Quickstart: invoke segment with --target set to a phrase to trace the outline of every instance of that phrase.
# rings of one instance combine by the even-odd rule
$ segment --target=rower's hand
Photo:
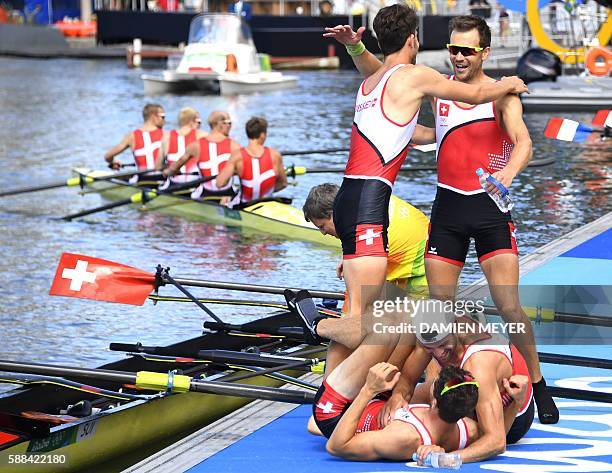
[[[511,185],[516,175],[511,171],[505,168],[490,175],[507,188],[508,190]],[[501,190],[491,182],[487,182],[487,192],[491,194],[501,194]]]
[[[344,45],[354,45],[358,43],[362,40],[362,36],[365,30],[364,26],[360,27],[355,33],[349,25],[338,25],[334,27],[326,27],[323,36],[326,37],[334,38],[340,43]]]
[[[338,278],[338,279],[342,280],[343,278],[343,259],[341,259],[336,268],[336,274]]]
[[[445,450],[441,447],[437,445],[420,445],[417,449],[416,453],[418,458],[417,461],[417,465],[423,466],[425,460],[430,453],[445,453]]]
[[[162,175],[167,178],[168,177],[170,176],[170,169],[168,168],[162,170]]]
[[[395,412],[401,407],[404,402],[404,398],[399,394],[392,394],[383,407],[379,412],[378,419],[378,425],[382,428],[386,427],[389,423],[393,420]]]
[[[228,196],[225,196],[221,198],[219,202],[220,205],[229,206],[232,200],[232,198]]]
[[[527,86],[523,81],[523,80],[516,76],[502,77],[501,82],[509,83],[512,87],[511,94],[529,93],[529,90]]]
[[[510,395],[518,405],[522,406],[526,399],[527,389],[529,381],[529,377],[522,375],[513,375],[508,379],[504,378],[502,382],[506,393]]]
[[[113,161],[109,163],[109,168],[113,169],[114,170],[120,170],[121,168],[121,163],[113,160]]]
[[[384,362],[380,362],[370,368],[366,380],[365,386],[369,391],[375,395],[387,391],[392,390],[399,379],[400,375],[400,372],[397,367],[389,363]]]

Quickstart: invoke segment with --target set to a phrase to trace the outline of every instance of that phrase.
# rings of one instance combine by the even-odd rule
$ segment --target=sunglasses
[[[194,121],[199,125],[202,123],[201,118],[200,120],[199,118]]]
[[[466,45],[450,44],[445,45],[449,51],[452,55],[456,55],[460,53],[464,56],[471,56],[477,54],[485,49],[482,47],[464,46]]]
[[[232,125],[232,121],[230,120],[222,120],[222,123],[226,125]]]
[[[165,114],[158,114],[158,115],[160,118],[165,120],[166,116]]]

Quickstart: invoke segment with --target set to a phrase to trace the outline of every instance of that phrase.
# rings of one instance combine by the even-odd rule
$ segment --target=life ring
[[[592,75],[599,76],[608,76],[612,71],[612,52],[607,48],[598,46],[589,49],[585,56],[585,66]]]

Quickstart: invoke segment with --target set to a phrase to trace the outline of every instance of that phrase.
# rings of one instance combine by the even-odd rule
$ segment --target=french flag
[[[562,140],[572,142],[585,142],[589,136],[593,132],[592,128],[573,120],[558,118],[551,118],[548,123],[544,133],[545,136],[552,139]]]
[[[612,128],[612,115],[611,110],[599,110],[596,115],[593,121],[593,126],[598,126]]]

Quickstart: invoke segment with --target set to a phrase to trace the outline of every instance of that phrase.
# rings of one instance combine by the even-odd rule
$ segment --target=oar
[[[281,151],[282,156],[295,156],[299,155],[320,154],[331,154],[345,152],[349,152],[349,148],[330,148],[326,149],[316,149],[296,151]],[[409,144],[410,148],[423,152],[428,152],[436,150],[436,144],[434,143],[432,144],[423,145],[419,145]]]
[[[151,169],[144,169],[146,170],[132,171],[124,173],[117,173],[106,176],[96,177],[81,175],[54,183],[47,184],[39,186],[29,187],[0,192],[0,197],[16,195],[24,193],[41,191],[56,188],[70,186],[77,186],[85,184],[90,184],[96,181],[104,181],[119,178],[130,177],[136,175],[140,175],[150,173],[156,171]]]
[[[216,176],[207,176],[182,185],[176,186],[166,191],[162,191],[144,188],[139,192],[134,194],[130,197],[125,199],[100,206],[90,209],[64,216],[62,219],[67,221],[122,206],[134,203],[142,203],[143,205],[161,195],[168,194],[173,194],[182,190],[196,186],[202,183],[216,178]]]
[[[241,283],[236,283],[219,281],[203,280],[180,278],[175,278],[175,281],[185,286],[202,287],[216,289],[234,290],[238,291],[249,292],[273,294],[283,295],[286,288],[277,286],[261,285]],[[328,299],[344,300],[344,293],[330,291],[311,289],[307,289],[312,297]],[[288,288],[294,291],[299,291],[299,288]]]
[[[308,404],[313,402],[314,397],[313,393],[276,388],[255,386],[217,381],[199,380],[188,376],[171,373],[164,373],[141,371],[136,373],[120,371],[61,366],[42,364],[15,362],[7,360],[0,360],[0,371],[4,371],[52,376],[70,377],[82,379],[92,379],[122,384],[131,384],[143,389],[181,393],[189,391],[268,400],[299,404]]]
[[[233,364],[239,364],[251,366],[256,366],[265,368],[282,366],[291,363],[300,363],[300,367],[316,366],[322,360],[319,358],[306,358],[242,352],[227,350],[219,350],[215,349],[205,350],[200,350],[196,352],[177,352],[175,348],[170,347],[146,346],[139,344],[111,343],[109,347],[110,351],[117,351],[133,353],[144,353],[153,355],[172,356],[177,356],[197,359],[203,362],[207,361],[212,363]]]
[[[612,360],[601,359],[597,358],[547,353],[538,353],[539,362],[546,363],[574,366],[603,369],[612,370]]]

